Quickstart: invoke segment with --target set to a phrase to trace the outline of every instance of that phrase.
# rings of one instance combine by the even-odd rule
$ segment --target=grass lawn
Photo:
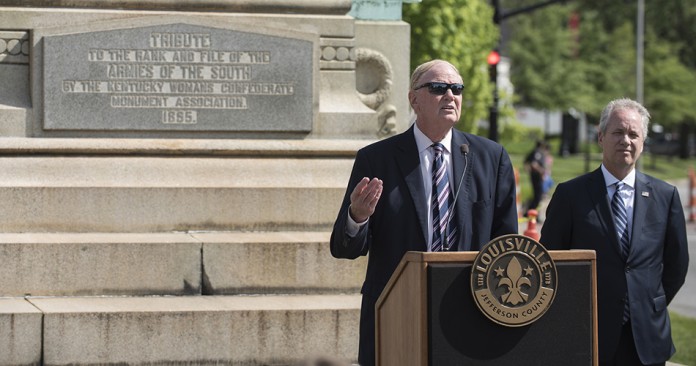
[[[682,316],[671,311],[670,316],[672,323],[672,334],[677,351],[670,361],[680,364],[687,365],[696,365],[696,319]]]
[[[551,150],[553,155],[552,177],[555,183],[563,182],[598,168],[601,164],[602,156],[598,147],[593,145],[589,154],[585,152],[565,157],[557,155],[558,150],[557,146],[553,146]],[[696,157],[684,160],[676,157],[655,156],[645,152],[639,161],[639,169],[645,173],[663,180],[675,180],[688,178],[688,172],[690,167],[696,168]],[[502,143],[509,152],[513,165],[519,172],[523,203],[532,196],[531,184],[528,173],[524,169],[524,159],[534,145],[533,140],[517,143]]]

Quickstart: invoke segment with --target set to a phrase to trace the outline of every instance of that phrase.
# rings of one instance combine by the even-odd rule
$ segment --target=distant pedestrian
[[[552,169],[554,160],[550,150],[550,145],[548,142],[544,142],[544,151],[545,157],[544,172],[544,176],[542,184],[542,197],[545,197],[546,195],[553,187],[555,183],[552,177]]]
[[[527,202],[524,214],[526,216],[528,211],[532,209],[537,209],[543,195],[543,184],[546,171],[545,167],[546,161],[545,142],[540,140],[536,144],[534,149],[529,153],[525,159],[525,168],[530,176],[530,180],[533,191],[533,197]]]

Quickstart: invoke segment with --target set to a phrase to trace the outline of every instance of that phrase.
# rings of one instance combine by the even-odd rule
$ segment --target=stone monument
[[[338,261],[329,256],[329,233],[343,194],[357,148],[405,129],[408,125],[409,25],[397,19],[365,19],[349,0],[0,0],[0,264],[0,364],[44,365],[73,364],[298,364],[314,356],[331,355],[351,363],[357,359],[358,321],[364,261]]]

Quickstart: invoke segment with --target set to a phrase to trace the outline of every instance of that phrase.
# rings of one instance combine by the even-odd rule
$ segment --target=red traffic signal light
[[[498,64],[500,60],[500,56],[498,52],[496,50],[492,50],[489,54],[487,58],[487,63],[492,66]]]

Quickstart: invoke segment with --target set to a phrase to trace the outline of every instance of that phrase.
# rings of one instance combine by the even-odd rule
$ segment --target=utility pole
[[[636,25],[636,101],[643,104],[644,95],[643,88],[643,75],[644,47],[645,10],[645,0],[638,0]]]
[[[498,120],[499,98],[497,75],[497,69],[500,58],[498,51],[500,44],[500,37],[498,40],[498,44],[488,57],[489,71],[490,82],[493,83],[493,102],[489,109],[489,139],[496,142],[498,141]],[[492,4],[494,8],[494,13],[493,18],[494,24],[499,25],[501,20],[501,9],[499,0],[492,0]],[[495,62],[491,62],[495,58]]]
[[[487,58],[487,62],[489,66],[489,80],[493,85],[493,102],[489,110],[489,139],[493,141],[498,141],[498,107],[499,101],[497,77],[497,68],[500,60],[500,56],[496,47],[496,49],[490,52]]]
[[[643,66],[644,56],[644,38],[645,4],[644,0],[638,0],[636,22],[636,101],[642,105],[644,104],[644,88],[643,90],[644,82]],[[640,169],[642,164],[640,157],[636,163],[636,168]],[[645,140],[649,136],[644,136]]]

